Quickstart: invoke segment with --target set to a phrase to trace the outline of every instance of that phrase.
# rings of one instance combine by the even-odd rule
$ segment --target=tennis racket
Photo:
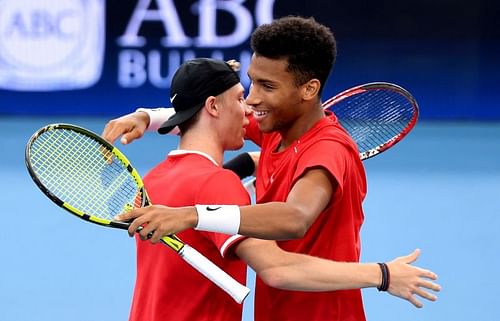
[[[68,124],[53,124],[44,127],[35,132],[27,143],[25,154],[25,162],[30,175],[42,192],[58,205],[81,219],[104,226],[128,230],[129,223],[114,221],[114,216],[125,211],[151,204],[140,176],[127,159],[119,150],[96,134],[83,128]],[[188,263],[229,294],[236,302],[241,303],[251,290],[239,283],[196,250],[183,242],[174,235],[162,237],[161,242],[168,246],[176,252]]]
[[[419,113],[419,108],[415,99],[409,91],[395,84],[384,82],[374,82],[353,87],[342,92],[325,101],[323,105],[324,109],[333,112],[337,117],[342,126],[349,134],[357,144],[361,160],[365,160],[386,151],[402,140],[414,127],[417,121]],[[253,194],[255,177],[244,183],[245,188]],[[239,175],[244,175],[245,168],[241,167]]]
[[[412,95],[405,89],[395,84],[384,82],[373,82],[351,88],[338,94],[324,102],[323,107],[336,115],[341,124],[357,144],[361,159],[364,160],[377,155],[387,150],[402,140],[414,127],[417,121],[419,113],[418,104]]]

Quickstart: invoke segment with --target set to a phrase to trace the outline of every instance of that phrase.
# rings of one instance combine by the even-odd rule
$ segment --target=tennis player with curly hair
[[[133,235],[139,225],[148,224],[140,233],[143,240],[152,232],[151,243],[156,243],[162,235],[194,230],[234,234],[264,239],[276,240],[280,249],[340,263],[347,270],[339,270],[339,275],[356,278],[362,275],[357,269],[360,256],[360,230],[364,217],[362,205],[367,190],[365,173],[356,145],[341,127],[333,114],[324,112],[320,97],[326,81],[334,65],[336,54],[336,43],[331,30],[311,18],[285,17],[258,27],[252,35],[251,44],[254,53],[247,73],[252,83],[246,102],[252,111],[244,131],[247,138],[261,147],[261,154],[256,174],[256,205],[242,205],[235,202],[185,204],[181,207],[157,205],[122,214],[119,218],[125,220],[134,219],[128,232]],[[360,284],[328,289],[318,292],[304,292],[300,287],[277,285],[262,278],[264,269],[257,264],[255,268],[258,275],[255,298],[255,321],[298,320],[365,320]],[[415,251],[396,265],[392,263],[372,265],[379,277],[378,287],[410,301],[417,307],[423,306],[415,295],[434,301],[436,297],[422,288],[438,291],[440,287],[427,279],[436,279],[435,273],[417,268],[419,272],[407,277],[405,286],[396,290],[393,278],[403,266],[407,267],[418,258],[419,252]],[[158,130],[162,134],[171,132],[177,124],[175,115],[168,119],[168,110],[142,110],[109,122],[102,135],[112,142],[122,135],[122,142],[129,142],[143,135],[147,127]],[[255,250],[242,253],[244,242],[236,250],[237,255],[249,263],[254,255],[263,255],[267,252]],[[313,269],[307,269],[310,274],[318,273]],[[171,99],[175,99],[175,93],[171,91]]]

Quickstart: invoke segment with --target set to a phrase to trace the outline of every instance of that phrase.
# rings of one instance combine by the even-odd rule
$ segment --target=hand
[[[174,208],[161,205],[151,205],[117,215],[114,219],[120,221],[132,221],[128,229],[129,236],[133,236],[137,231],[141,239],[145,240],[149,239],[153,243],[158,243],[163,236],[171,235],[196,226],[198,218],[195,207],[184,207]]]
[[[388,292],[393,295],[410,301],[415,307],[420,308],[424,305],[414,296],[417,295],[431,301],[437,301],[437,296],[425,290],[428,289],[435,291],[440,291],[441,287],[437,284],[428,280],[436,280],[437,276],[434,272],[411,265],[410,264],[416,261],[420,254],[420,250],[418,249],[406,256],[399,257],[388,263],[387,264],[390,274],[390,282]]]
[[[139,111],[141,112],[134,112],[112,120],[107,123],[102,134],[101,135],[104,139],[113,144],[118,137],[122,136],[120,140],[121,144],[126,144],[130,143],[134,140],[142,137],[144,134],[150,122],[149,115],[145,112]]]

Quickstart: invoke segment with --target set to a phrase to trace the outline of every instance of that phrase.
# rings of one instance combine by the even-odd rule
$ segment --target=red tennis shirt
[[[137,274],[129,321],[163,321],[167,320],[184,321],[241,321],[242,306],[234,301],[231,297],[189,265],[171,249],[162,244],[154,245],[148,241],[142,241],[137,237]],[[159,204],[176,207],[200,204],[227,204],[248,205],[250,200],[238,177],[233,172],[220,168],[206,154],[182,151],[173,151],[166,159],[147,174],[144,179],[145,186],[153,204]],[[242,284],[246,282],[246,265],[236,257],[232,251],[235,245],[242,237],[223,234],[197,231],[190,229],[177,234],[182,240],[196,249]]]
[[[360,240],[359,233],[364,218],[362,203],[366,193],[366,179],[364,169],[359,157],[356,145],[339,124],[335,116],[331,114],[316,123],[312,128],[285,150],[276,152],[281,140],[279,133],[263,134],[258,128],[256,121],[252,119],[247,129],[247,136],[262,148],[257,174],[256,187],[256,197],[257,203],[277,201],[286,201],[287,196],[294,184],[308,169],[320,167],[328,171],[338,183],[338,187],[335,191],[328,206],[318,217],[302,239],[278,242],[279,246],[287,251],[307,254],[337,261],[358,262],[360,255]],[[269,287],[257,278],[255,298],[255,321],[303,321],[307,320],[365,321],[361,290],[347,290],[327,292],[305,292],[281,290]]]

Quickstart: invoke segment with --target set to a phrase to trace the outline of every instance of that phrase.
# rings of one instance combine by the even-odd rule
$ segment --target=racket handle
[[[218,286],[231,296],[235,301],[241,304],[251,290],[238,282],[212,262],[209,260],[195,249],[186,244],[179,253],[179,254],[185,261]]]

